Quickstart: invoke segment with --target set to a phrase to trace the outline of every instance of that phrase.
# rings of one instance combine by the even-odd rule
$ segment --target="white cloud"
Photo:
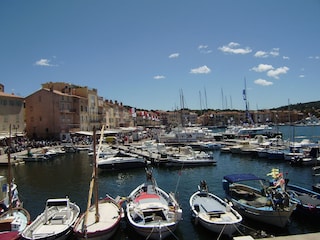
[[[254,55],[254,57],[264,58],[268,57],[268,53],[263,51],[257,51]]]
[[[304,78],[306,76],[302,74],[298,76],[300,77],[298,78]]]
[[[207,49],[208,47],[208,45],[200,45],[199,44],[198,49]]]
[[[221,51],[225,53],[238,54],[247,54],[253,51],[248,47],[244,48],[237,48],[241,45],[239,44],[234,42],[230,42],[228,45],[224,45],[224,46],[217,48]]]
[[[192,69],[191,69],[190,73],[195,74],[207,74],[211,72],[210,68],[209,68],[205,65],[198,68]]]
[[[282,74],[286,74],[289,69],[288,67],[284,66],[285,67],[276,68],[278,69],[273,69],[268,71],[267,74],[270,77],[272,77],[276,79],[279,79],[279,75]]]
[[[159,80],[157,79],[164,79],[166,77],[162,75],[157,75],[152,78]]]
[[[46,59],[41,59],[35,62],[36,67],[37,66],[43,66],[48,67],[53,66],[55,65],[50,64],[50,60]]]
[[[178,58],[180,54],[178,53],[173,53],[169,55],[169,58]]]
[[[201,53],[208,54],[212,52],[213,51],[209,49],[208,45],[199,45],[198,48]]]
[[[279,56],[279,48],[273,48],[272,50],[268,52],[264,51],[257,51],[254,55],[254,57],[261,58],[266,58],[270,56],[275,57]]]
[[[254,68],[250,69],[256,72],[263,72],[268,71],[272,69],[274,69],[272,65],[264,64],[260,64],[256,67],[252,67]]]
[[[258,79],[254,81],[255,84],[263,86],[268,86],[273,85],[273,82],[268,81],[263,79]]]
[[[283,56],[283,59],[287,60],[291,59],[287,56]]]
[[[279,56],[279,48],[273,48],[270,52],[269,54],[272,56],[275,56],[273,57]]]

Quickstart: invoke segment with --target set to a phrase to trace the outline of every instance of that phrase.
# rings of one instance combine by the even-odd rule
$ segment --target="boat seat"
[[[225,213],[224,211],[210,211],[206,213],[208,214],[210,218],[220,218],[222,214],[226,214]]]
[[[65,212],[60,212],[56,214],[51,218],[51,224],[55,225],[56,224],[64,224],[66,221],[67,217],[67,213]]]

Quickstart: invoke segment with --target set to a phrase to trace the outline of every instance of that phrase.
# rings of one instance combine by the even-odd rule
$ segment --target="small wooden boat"
[[[279,178],[274,186],[272,186],[264,179],[251,174],[232,174],[224,176],[223,182],[223,186],[227,199],[232,202],[234,208],[244,217],[281,228],[287,225],[292,214],[296,207],[297,203],[291,202],[289,194],[283,190],[284,179]]]
[[[306,216],[314,218],[319,218],[320,220],[320,193],[307,189],[303,187],[291,184],[287,184],[286,187],[287,192],[290,194],[292,201],[297,202],[297,206],[295,212],[299,213]]]
[[[238,226],[242,220],[242,216],[227,203],[217,196],[209,192],[207,185],[205,181],[201,181],[200,185],[198,187],[198,191],[193,194],[190,198],[189,203],[195,223],[200,223],[201,225],[209,230],[222,235],[222,234],[230,236],[235,232]]]
[[[97,222],[96,215],[95,205],[92,205],[89,209],[87,213],[82,214],[77,222],[74,227],[73,230],[77,239],[87,239],[100,240],[105,239],[103,240],[109,239],[113,236],[118,228],[122,215],[122,211],[119,203],[109,196],[105,198],[98,201],[98,206],[99,218]]]
[[[73,232],[77,239],[105,240],[111,238],[115,233],[119,226],[121,218],[123,217],[123,211],[120,203],[109,196],[103,199],[98,200],[97,163],[97,159],[100,153],[104,129],[104,125],[101,131],[99,147],[98,148],[98,154],[96,154],[96,134],[95,129],[93,134],[94,142],[94,154],[93,171],[89,190],[87,208],[85,212],[81,216],[73,228]],[[91,203],[92,197],[94,194],[94,204]]]
[[[163,239],[173,234],[178,224],[182,217],[182,211],[173,193],[168,193],[158,187],[155,180],[152,176],[152,172],[147,169],[147,181],[136,188],[131,192],[127,199],[126,213],[129,223],[137,233],[148,239]]]
[[[29,212],[25,209],[21,207],[14,207],[16,208],[11,208],[7,211],[1,214],[0,217],[0,231],[2,235],[0,235],[0,239],[2,239],[6,236],[13,236],[17,235],[17,239],[20,238],[20,235],[23,230],[27,227],[30,222],[30,216]]]
[[[72,202],[67,198],[48,199],[44,210],[34,221],[23,230],[21,235],[22,239],[28,240],[32,240],[57,239],[62,240],[68,238],[72,232],[72,228],[76,221],[79,215],[80,211],[79,206]]]

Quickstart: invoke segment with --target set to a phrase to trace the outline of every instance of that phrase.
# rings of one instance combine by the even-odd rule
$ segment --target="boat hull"
[[[177,224],[173,224],[171,225],[161,226],[141,227],[143,226],[131,225],[131,226],[138,234],[142,236],[146,239],[150,239],[157,240],[164,239],[168,237],[173,234],[177,227]]]
[[[291,195],[292,201],[298,202],[295,212],[305,216],[310,217],[313,219],[319,219],[320,217],[320,193],[315,192],[310,190],[296,185],[288,184],[287,186],[287,190]]]
[[[264,209],[260,210],[255,208],[250,207],[250,206],[239,203],[239,201],[231,200],[233,206],[243,217],[248,218],[252,220],[257,221],[281,228],[285,227],[288,223],[291,216],[295,208],[295,207],[288,208],[287,210],[275,210],[271,207],[268,209]]]
[[[238,211],[243,217],[281,228],[285,227],[288,223],[291,216],[296,207],[297,204],[290,201],[290,197],[288,193],[279,189],[275,190],[275,188],[269,188],[268,185],[262,184],[265,179],[259,178],[252,174],[234,174],[225,176],[224,175],[223,186],[227,199],[232,202],[234,209]],[[238,183],[245,181],[251,181],[251,183],[245,184]],[[257,184],[256,187],[251,186]]]
[[[128,222],[135,231],[142,236],[148,239],[163,239],[173,234],[182,216],[182,210],[173,195],[167,193],[155,185],[155,181],[151,184],[144,183],[140,185],[129,194],[128,198],[126,212]]]
[[[194,160],[190,159],[191,160],[172,159],[169,158],[165,164],[165,166],[172,167],[182,167],[180,166],[188,167],[205,166],[209,166],[216,165],[216,161],[212,159],[198,159]]]
[[[205,193],[198,191],[191,196],[189,202],[190,207],[194,218],[194,222],[201,225],[207,229],[218,234],[222,234],[230,236],[236,231],[238,226],[242,220],[242,216],[237,212],[229,205],[221,199],[211,193]]]
[[[73,229],[75,237],[78,239],[104,240],[110,239],[114,235],[118,228],[120,223],[122,212],[121,208],[114,200],[106,198],[101,200],[98,202],[99,210],[99,222],[95,222],[95,205],[91,206],[87,214],[87,231],[85,232],[82,228],[85,216],[85,213],[81,216],[75,225]]]
[[[72,227],[75,223],[80,213],[80,207],[74,203],[69,202],[68,207],[70,209],[66,209],[64,205],[59,205],[60,198],[56,200],[58,200],[58,205],[46,208],[44,212],[39,215],[30,225],[25,228],[21,235],[21,238],[27,240],[65,240],[71,235],[72,231]],[[62,198],[61,202],[65,202],[66,200]]]
[[[119,170],[128,169],[139,168],[143,168],[147,166],[147,162],[143,159],[137,158],[127,158],[117,157],[113,157],[111,158],[103,159],[98,161],[98,167],[99,169],[108,170]]]
[[[1,215],[0,218],[1,222],[0,227],[0,231],[18,232],[20,233],[27,227],[30,222],[30,216],[29,212],[26,209],[19,207],[15,208],[11,209],[13,210],[9,210]]]

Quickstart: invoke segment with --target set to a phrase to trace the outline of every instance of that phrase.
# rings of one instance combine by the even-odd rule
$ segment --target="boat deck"
[[[199,194],[194,196],[193,201],[193,206],[198,205],[199,207],[199,216],[204,219],[208,221],[217,222],[225,222],[236,221],[237,217],[225,206],[220,203],[215,199],[205,194]]]
[[[90,232],[100,231],[103,229],[107,229],[113,226],[118,221],[119,217],[120,214],[119,209],[115,204],[108,202],[99,202],[99,207],[98,207],[100,218],[99,217],[99,222],[96,222],[96,214],[95,207],[91,207],[87,215],[87,231]],[[77,224],[78,229],[74,229],[77,231],[80,231],[82,227],[82,224]]]

